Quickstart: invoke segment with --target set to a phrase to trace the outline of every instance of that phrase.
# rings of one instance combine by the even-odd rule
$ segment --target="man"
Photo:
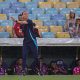
[[[14,21],[13,32],[13,36],[16,38],[22,38],[23,36],[23,34],[20,28],[20,25],[22,24],[15,22]],[[22,17],[21,13],[18,17],[18,20],[21,21],[22,21]]]
[[[23,13],[22,11],[22,21],[18,21],[18,19],[16,22],[21,24],[21,28],[24,35],[23,46],[22,54],[23,62],[23,69],[27,68],[26,67],[26,59],[29,52],[30,50],[35,60],[38,58],[38,48],[36,38],[36,36],[34,32],[34,24],[31,19],[30,21],[28,18],[28,14],[25,10]]]

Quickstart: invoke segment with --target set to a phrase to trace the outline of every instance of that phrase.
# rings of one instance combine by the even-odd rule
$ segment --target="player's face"
[[[75,18],[75,14],[74,13],[70,13],[70,18]]]
[[[51,65],[54,69],[55,68],[57,67],[56,63],[52,63]]]
[[[20,16],[17,18],[21,21],[22,20],[22,16]]]
[[[18,62],[18,64],[22,65],[22,59],[19,59]]]
[[[28,13],[25,11],[24,11],[22,16],[23,20],[26,19],[28,19]]]

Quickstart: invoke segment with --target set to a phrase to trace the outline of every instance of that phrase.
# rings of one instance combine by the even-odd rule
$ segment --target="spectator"
[[[43,58],[38,59],[40,60],[40,74],[43,75],[47,75],[48,73],[48,68],[46,64],[46,63],[43,62]]]
[[[31,74],[36,75],[34,74],[38,75],[39,73],[40,64],[39,63],[39,59],[36,59],[36,60],[32,62],[31,66],[32,72],[31,70]]]
[[[65,32],[66,31],[70,33],[70,36],[71,38],[74,37],[74,30],[76,21],[75,17],[75,13],[72,11],[70,11],[69,17],[70,18],[66,20],[65,28]]]
[[[37,74],[38,75],[47,75],[48,73],[48,68],[46,64],[44,63],[43,62],[43,58],[39,58],[36,62],[33,62],[31,66],[32,68],[33,73]]]
[[[25,71],[23,71],[22,64],[23,60],[22,62],[22,58],[19,58],[16,62],[15,66],[14,67],[14,73],[18,75],[23,75],[27,73],[27,68],[26,66]]]
[[[76,61],[76,65],[77,64],[75,68],[74,66],[73,73],[75,75],[80,75],[80,59]]]
[[[67,66],[64,62],[64,61],[59,59],[58,61],[57,59],[57,64],[61,75],[62,73],[63,75],[67,74]]]
[[[50,75],[57,75],[59,71],[58,67],[56,63],[56,61],[51,61],[50,64],[50,73],[49,71]]]
[[[12,19],[14,22],[13,31],[13,35],[16,39],[16,37],[21,38],[23,37],[23,34],[21,29],[20,28],[21,24],[14,21],[13,17]],[[21,13],[18,17],[18,20],[21,21],[22,21],[22,17]]]
[[[6,74],[6,70],[3,63],[2,59],[0,59],[0,75],[5,75]]]
[[[50,66],[50,74],[53,75],[63,75],[67,74],[67,70],[61,65],[57,64],[57,62],[55,61],[51,61]]]
[[[75,31],[75,37],[80,37],[80,18],[77,18],[76,21],[76,27],[74,33]]]

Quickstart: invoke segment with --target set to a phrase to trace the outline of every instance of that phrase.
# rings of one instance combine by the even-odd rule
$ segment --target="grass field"
[[[60,76],[31,76],[27,75],[29,76],[0,76],[0,80],[80,80],[80,76],[69,76],[71,75],[63,76],[58,75]]]

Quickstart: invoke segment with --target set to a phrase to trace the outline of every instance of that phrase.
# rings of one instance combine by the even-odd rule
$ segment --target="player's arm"
[[[13,27],[12,29],[12,33],[14,38],[17,38],[17,34],[16,36],[15,31]]]
[[[16,22],[22,24],[28,24],[27,21],[21,21],[17,20]]]
[[[21,21],[17,20],[13,17],[11,17],[12,21],[22,24],[27,24],[27,21]]]

